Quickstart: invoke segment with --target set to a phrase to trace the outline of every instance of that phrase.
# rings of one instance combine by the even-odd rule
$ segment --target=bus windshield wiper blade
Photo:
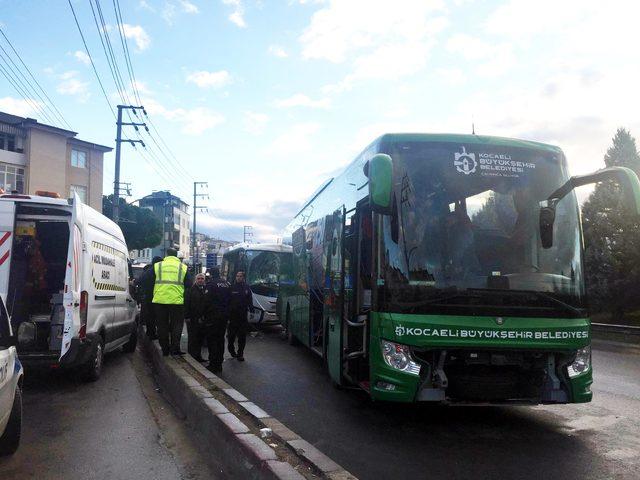
[[[423,306],[431,304],[436,304],[457,298],[479,298],[481,295],[470,295],[463,292],[459,292],[454,294],[436,297],[434,297],[424,300],[413,302],[401,302],[397,301],[393,302],[400,306],[408,308]]]
[[[488,292],[507,295],[511,293],[513,294],[526,295],[532,295],[547,300],[556,305],[561,307],[577,316],[584,316],[584,312],[580,309],[575,307],[544,292],[532,290],[521,290],[499,289],[483,289],[475,288],[473,289],[467,289],[468,291],[479,292]]]

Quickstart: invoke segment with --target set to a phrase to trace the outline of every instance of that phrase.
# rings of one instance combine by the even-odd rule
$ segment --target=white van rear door
[[[79,215],[80,201],[76,193],[73,200],[72,217],[70,225],[70,234],[66,266],[64,291],[63,298],[65,313],[64,327],[60,359],[66,354],[71,345],[71,340],[76,334],[74,323],[74,315],[79,316],[80,290],[80,273],[82,254],[82,235],[81,230],[78,224]]]
[[[0,201],[0,294],[7,304],[11,304],[10,299],[7,299],[11,259],[11,251],[13,243],[13,237],[15,217],[15,211],[16,205],[14,201],[6,201]]]

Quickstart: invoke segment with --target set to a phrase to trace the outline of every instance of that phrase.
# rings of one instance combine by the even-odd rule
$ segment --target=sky
[[[209,182],[202,201],[209,211],[198,214],[198,230],[225,239],[242,240],[243,225],[252,225],[255,241],[275,241],[304,201],[318,186],[345,166],[376,137],[386,132],[437,132],[470,133],[472,122],[478,134],[514,137],[559,145],[565,152],[573,175],[603,167],[603,156],[618,126],[640,137],[640,52],[636,35],[640,3],[615,0],[505,0],[393,0],[119,0],[123,21],[119,29],[112,0],[98,0],[116,60],[125,80],[125,96],[134,97],[118,32],[126,36],[137,89],[151,122],[154,141],[143,134],[148,153],[123,144],[121,179],[132,184],[132,201],[156,190],[169,189],[192,205],[193,181]],[[0,26],[79,138],[114,147],[115,121],[100,88],[66,0],[0,0]],[[71,0],[111,106],[121,103],[92,13],[89,0]],[[0,111],[36,118],[44,123],[34,106],[43,107],[38,98],[23,99],[0,75]],[[104,189],[113,190],[114,153],[105,154]],[[130,126],[126,134],[137,139]]]

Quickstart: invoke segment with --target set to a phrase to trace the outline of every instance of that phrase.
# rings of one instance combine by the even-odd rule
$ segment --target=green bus
[[[285,241],[293,246],[292,262],[280,272],[278,313],[291,343],[302,343],[323,358],[334,384],[360,386],[375,400],[407,402],[478,403],[582,403],[592,399],[591,339],[584,279],[582,229],[574,187],[611,179],[619,182],[635,215],[640,213],[640,183],[631,170],[617,166],[580,177],[569,177],[566,159],[560,148],[536,142],[488,136],[445,134],[387,134],[374,141],[341,174],[325,182],[285,229]]]

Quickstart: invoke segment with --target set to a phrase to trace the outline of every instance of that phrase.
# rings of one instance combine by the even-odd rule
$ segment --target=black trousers
[[[188,342],[188,353],[196,359],[201,359],[202,348],[205,337],[205,331],[204,326],[201,322],[201,319],[192,319],[187,322]]]
[[[209,354],[209,366],[213,368],[218,368],[222,366],[224,354],[225,334],[227,323],[226,319],[215,319],[213,322],[205,327],[206,341]]]
[[[157,332],[155,316],[155,311],[153,303],[141,303],[141,314],[143,323],[146,325],[146,335],[152,338],[157,338]]]
[[[246,345],[246,337],[249,327],[248,321],[245,314],[241,317],[231,317],[229,323],[227,331],[228,343],[228,348],[230,352],[237,352],[238,356],[242,356]],[[238,346],[236,351],[235,345],[236,337],[238,342]]]
[[[163,354],[174,353],[180,351],[180,342],[184,321],[184,309],[183,305],[169,304],[154,304],[156,315],[156,319],[158,338]]]

